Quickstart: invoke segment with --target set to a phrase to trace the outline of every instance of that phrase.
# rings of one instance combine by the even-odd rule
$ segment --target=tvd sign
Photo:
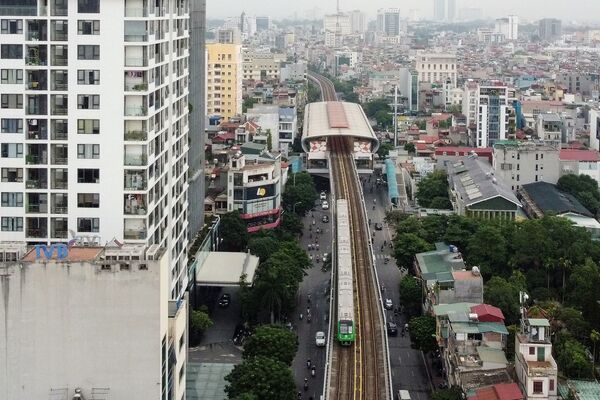
[[[270,184],[272,185],[267,185],[255,187],[250,187],[245,189],[245,200],[252,200],[264,198],[274,196],[275,192],[275,184]]]

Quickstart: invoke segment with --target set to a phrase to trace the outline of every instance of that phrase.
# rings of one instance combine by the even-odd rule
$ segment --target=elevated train
[[[349,214],[348,203],[346,199],[339,199],[336,203],[337,225],[337,333],[337,340],[343,345],[347,346],[352,345],[356,338],[354,314],[354,294],[353,271],[351,241],[349,219]]]

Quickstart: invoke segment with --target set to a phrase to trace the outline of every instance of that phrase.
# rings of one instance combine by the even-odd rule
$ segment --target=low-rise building
[[[562,139],[563,126],[563,122],[561,118],[558,114],[552,113],[544,113],[538,115],[536,122],[536,132],[538,139],[547,142],[552,142],[560,146]]]
[[[595,150],[561,149],[559,157],[560,159],[560,175],[562,176],[567,174],[584,175],[588,175],[600,184],[600,153]]]
[[[567,213],[571,213],[591,218],[592,215],[575,197],[568,193],[560,191],[555,185],[545,182],[536,182],[524,185],[518,190],[518,196],[521,201],[525,213],[531,218],[543,218],[545,214],[558,215],[562,215]]]
[[[501,178],[494,176],[492,167],[482,161],[475,155],[466,157],[462,160],[448,166],[448,177],[453,208],[457,214],[483,219],[514,220],[520,212],[521,204],[515,195]]]
[[[103,399],[158,399],[170,396],[177,399],[185,398],[188,337],[187,332],[188,306],[186,298],[176,301],[170,300],[169,284],[172,278],[168,257],[162,247],[118,243],[114,241],[105,247],[57,244],[35,246],[30,249],[0,242],[0,299],[4,300],[0,312],[0,331],[4,333],[0,350],[0,383],[3,399],[70,399],[74,398]]]
[[[279,107],[279,126],[278,130],[279,140],[279,147],[281,150],[283,146],[291,146],[295,137],[297,133],[297,115],[295,107]]]
[[[475,390],[475,394],[467,397],[468,400],[524,400],[524,397],[517,383],[504,383],[502,384],[498,384],[487,387],[482,388]]]
[[[559,148],[555,142],[531,141],[524,142],[509,140],[496,142],[494,145],[493,170],[495,176],[501,179],[509,185],[512,191],[519,189],[522,185],[540,181],[556,184],[559,178]]]
[[[522,389],[528,399],[557,400],[557,381],[558,367],[552,355],[552,346],[551,339],[550,324],[548,320],[542,318],[538,319],[530,318],[525,315],[522,317],[520,331],[516,334],[515,341],[515,371]]]

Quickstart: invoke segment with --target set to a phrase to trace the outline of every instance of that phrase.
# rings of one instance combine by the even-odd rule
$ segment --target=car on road
[[[220,297],[218,302],[219,306],[224,308],[229,306],[230,304],[231,299],[231,295],[227,293],[225,293]]]
[[[391,299],[390,298],[386,298],[384,301],[384,305],[385,309],[390,310],[393,308],[393,303]]]
[[[386,326],[388,335],[393,336],[397,336],[398,332],[398,329],[396,323],[390,321],[386,323]]]
[[[325,200],[323,200],[321,205],[323,210],[328,210],[329,208],[329,203]]]
[[[379,223],[379,222],[375,224],[375,229],[378,230],[382,230],[383,228],[383,227],[382,223]]]
[[[327,223],[329,222],[329,218],[328,215],[323,215],[322,220],[323,223]]]
[[[329,259],[329,254],[327,253],[323,253],[323,262],[326,263]]]
[[[397,399],[398,400],[411,400],[411,398],[408,390],[398,390]]]
[[[315,343],[317,347],[324,347],[326,344],[326,340],[325,333],[321,331],[317,331],[315,337]]]
[[[327,199],[327,195],[325,191],[322,191],[320,194],[320,200],[325,200]]]

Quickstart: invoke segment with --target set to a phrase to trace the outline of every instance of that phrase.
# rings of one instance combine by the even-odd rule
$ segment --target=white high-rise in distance
[[[2,196],[0,241],[20,241],[32,244],[69,241],[74,236],[93,236],[102,245],[111,239],[148,245],[157,244],[167,249],[170,270],[169,285],[171,298],[180,298],[187,285],[188,139],[189,0],[171,1],[120,0],[116,1],[84,0],[5,0],[12,6],[5,9],[1,20],[9,22],[0,34],[2,53],[0,161]]]

